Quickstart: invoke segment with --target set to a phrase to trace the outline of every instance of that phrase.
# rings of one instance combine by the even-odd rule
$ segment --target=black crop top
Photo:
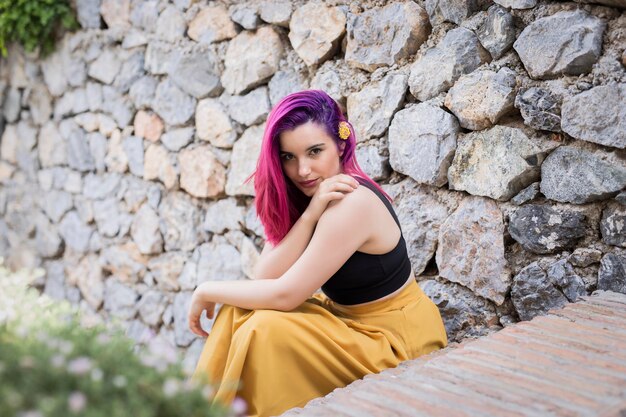
[[[377,189],[367,181],[356,177],[359,182],[374,192],[384,203],[390,212],[401,231],[401,236],[395,248],[384,254],[372,254],[356,251],[342,266],[322,287],[323,292],[332,300],[338,303],[347,305],[364,303],[375,300],[392,293],[401,287],[407,280],[412,270],[400,224],[389,200]]]

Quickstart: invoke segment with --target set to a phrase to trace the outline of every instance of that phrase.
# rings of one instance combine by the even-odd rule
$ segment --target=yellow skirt
[[[316,294],[294,310],[287,312],[272,310],[248,310],[226,305],[221,307],[191,378],[212,381],[219,385],[214,400],[228,406],[237,395],[247,402],[247,415],[263,417],[278,415],[291,408],[304,406],[311,399],[325,395],[336,388],[345,386],[369,373],[375,373],[447,346],[447,335],[438,308],[413,280],[396,295],[389,299],[354,307],[338,305],[322,294]]]

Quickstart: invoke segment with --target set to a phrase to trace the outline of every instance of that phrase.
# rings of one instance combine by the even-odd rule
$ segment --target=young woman
[[[194,291],[189,312],[189,326],[194,333],[208,337],[193,376],[220,384],[214,400],[228,404],[238,395],[247,402],[249,415],[258,416],[278,415],[362,377],[446,346],[447,336],[438,308],[422,291],[415,281],[398,220],[386,193],[360,169],[355,157],[356,135],[335,101],[323,91],[309,90],[292,94],[281,100],[269,115],[255,174],[256,210],[264,227],[267,239],[256,267],[254,280],[229,282],[204,282]],[[210,337],[201,327],[199,321],[203,310],[212,319],[216,303],[223,303],[215,320]]]

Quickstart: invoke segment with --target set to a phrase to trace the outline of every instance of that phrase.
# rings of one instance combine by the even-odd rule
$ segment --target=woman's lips
[[[300,182],[299,184],[304,187],[308,188],[314,186],[317,181],[317,179],[306,182]]]

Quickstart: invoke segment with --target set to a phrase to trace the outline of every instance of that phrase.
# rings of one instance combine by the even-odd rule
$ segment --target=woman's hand
[[[343,199],[345,195],[353,191],[359,186],[359,182],[351,176],[346,174],[337,174],[337,175],[324,179],[319,185],[308,206],[304,213],[314,221],[317,222],[327,207],[330,201]]]
[[[215,308],[215,303],[203,299],[202,294],[203,287],[201,283],[192,294],[188,315],[189,327],[192,332],[202,337],[208,337],[208,333],[202,329],[200,321],[203,312],[206,308],[208,319],[213,319]]]

